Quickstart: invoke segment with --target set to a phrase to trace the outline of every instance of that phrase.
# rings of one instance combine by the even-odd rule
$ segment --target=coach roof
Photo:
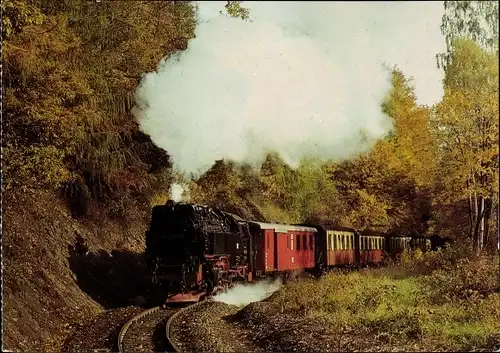
[[[284,224],[279,224],[267,223],[250,221],[249,223],[257,226],[262,229],[274,229],[275,232],[284,233],[290,232],[291,231],[312,232],[317,232],[317,229],[315,228],[304,226],[300,226]]]

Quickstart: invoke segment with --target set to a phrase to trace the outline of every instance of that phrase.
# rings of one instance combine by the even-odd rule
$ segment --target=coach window
[[[294,235],[292,234],[290,234],[290,243],[291,247],[290,250],[294,250]]]
[[[311,233],[309,236],[309,249],[312,250],[313,250],[313,236]]]
[[[296,243],[296,250],[300,250],[300,244],[301,246],[300,241],[301,235],[299,234],[297,234]]]
[[[302,248],[303,250],[307,250],[307,236],[308,236],[307,234],[303,234],[302,238],[303,240],[302,244]]]
[[[268,235],[266,235],[267,245],[267,249],[270,249],[270,238],[272,238]]]

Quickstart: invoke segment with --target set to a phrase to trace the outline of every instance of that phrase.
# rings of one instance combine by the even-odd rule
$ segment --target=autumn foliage
[[[75,215],[87,215],[95,203],[106,207],[108,214],[122,216],[137,205],[146,210],[154,190],[168,187],[171,176],[171,165],[168,153],[154,145],[149,137],[141,132],[129,109],[134,105],[133,92],[139,81],[142,73],[153,70],[162,57],[186,48],[188,40],[193,37],[195,23],[193,6],[187,3],[175,4],[168,2],[109,2],[47,1],[3,1],[4,79],[4,139],[3,143],[5,188],[7,192],[17,189],[29,190],[40,188],[61,192],[72,206]]]
[[[498,181],[498,54],[490,38],[481,42],[481,33],[456,20],[456,11],[469,11],[477,23],[482,16],[491,23],[495,9],[493,5],[472,6],[467,2],[446,2],[443,29],[449,48],[441,64],[445,68],[444,98],[434,107],[418,106],[411,79],[396,67],[393,71],[392,88],[380,108],[393,120],[393,130],[384,140],[374,141],[370,151],[347,160],[319,160],[312,156],[303,160],[297,169],[290,168],[276,153],[270,153],[259,168],[226,160],[216,161],[210,170],[198,177],[181,177],[173,173],[169,153],[154,144],[149,137],[140,131],[138,123],[130,112],[135,103],[133,93],[143,73],[154,70],[160,59],[187,47],[188,40],[194,36],[197,9],[189,2],[131,2],[31,1],[11,0],[3,3],[4,79],[4,186],[6,191],[45,188],[59,193],[70,203],[74,216],[91,215],[95,206],[104,207],[108,215],[123,216],[135,209],[145,212],[151,205],[167,200],[171,183],[175,178],[189,184],[192,200],[223,208],[250,219],[290,222],[327,219],[345,226],[394,230],[401,234],[441,234],[457,238],[470,238],[476,249],[492,246],[497,225]],[[227,15],[249,19],[249,13],[236,2],[229,2],[226,7]]]

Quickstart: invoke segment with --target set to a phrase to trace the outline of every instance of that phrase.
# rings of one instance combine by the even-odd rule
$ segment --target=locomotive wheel
[[[206,282],[207,288],[206,292],[207,290],[207,295],[211,295],[214,292],[215,288],[213,281],[211,279],[207,279]]]

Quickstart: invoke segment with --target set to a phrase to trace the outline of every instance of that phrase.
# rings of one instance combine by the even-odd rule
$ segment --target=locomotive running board
[[[202,298],[206,296],[206,292],[189,292],[185,293],[180,293],[173,296],[169,297],[166,301],[167,304],[172,303],[192,303],[200,301]]]

